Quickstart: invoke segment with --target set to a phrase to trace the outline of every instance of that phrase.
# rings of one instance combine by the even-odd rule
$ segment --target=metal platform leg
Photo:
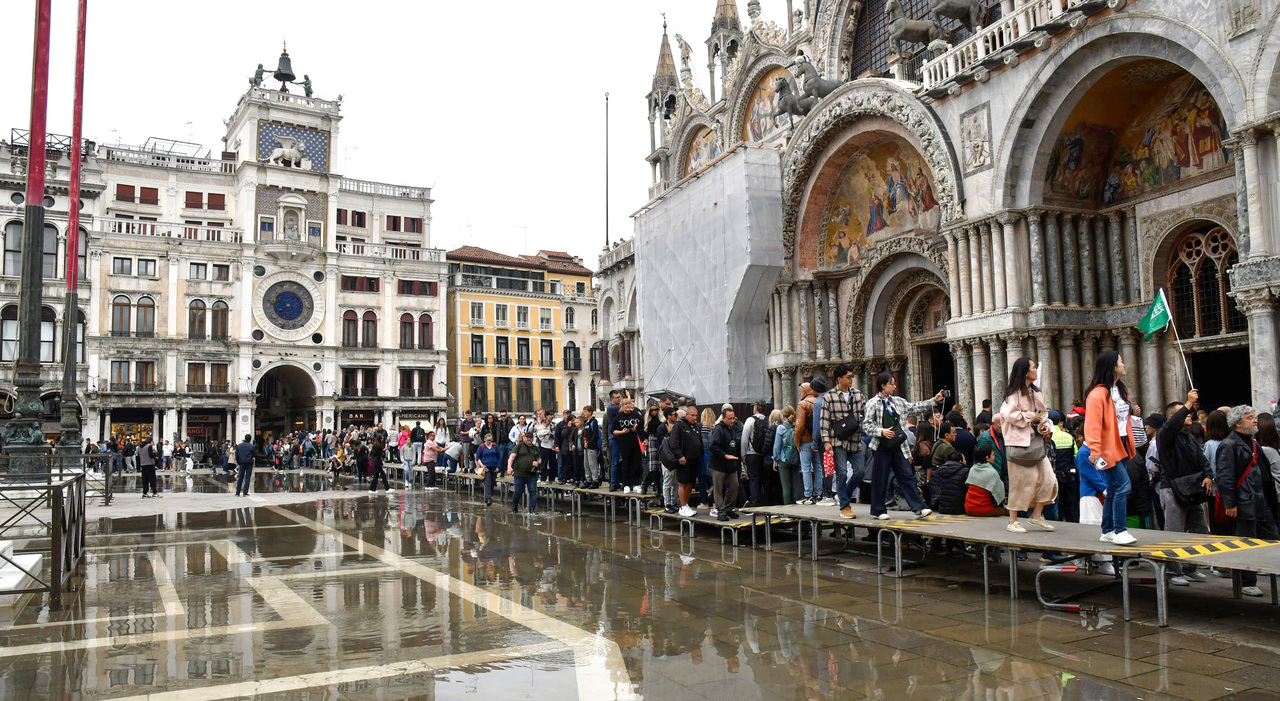
[[[1077,604],[1068,604],[1048,601],[1044,598],[1041,582],[1041,577],[1047,573],[1076,573],[1081,567],[1073,565],[1060,565],[1043,567],[1035,574],[1035,590],[1037,598],[1045,608],[1078,613],[1082,611],[1096,612],[1096,606],[1087,607]]]
[[[650,530],[663,531],[663,514],[650,514]],[[655,520],[657,524],[657,528],[655,530],[654,526]]]
[[[811,558],[814,562],[818,560],[819,523],[816,521],[810,521],[811,531]]]
[[[1010,547],[1009,552],[1010,557],[1009,562],[1010,599],[1018,599],[1018,579],[1017,564],[1018,560],[1017,556],[1019,551],[1017,549]]]

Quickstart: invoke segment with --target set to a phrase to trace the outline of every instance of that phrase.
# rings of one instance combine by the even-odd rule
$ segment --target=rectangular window
[[[339,208],[337,211],[337,223],[340,225],[346,225],[348,221],[348,213],[346,209]]]
[[[225,195],[217,193],[208,193],[207,208],[213,211],[225,211]]]
[[[264,239],[270,239],[274,237],[274,220],[269,217],[264,217],[260,222],[260,236]]]
[[[23,223],[15,221],[7,224],[4,230],[4,275],[19,276],[21,267],[21,256],[23,232]]]
[[[470,302],[470,326],[484,326],[484,307],[483,303],[477,302]]]
[[[598,346],[593,346],[589,352],[590,372],[599,372],[600,370],[601,348]]]
[[[12,361],[17,357],[18,335],[18,324],[16,306],[5,309],[4,317],[0,321],[0,361]]]
[[[520,367],[531,367],[531,355],[529,338],[517,338],[517,365]]]
[[[362,387],[361,392],[362,396],[369,396],[374,397],[378,396],[378,370],[373,368],[362,370]]]
[[[359,387],[360,371],[356,369],[343,368],[343,373],[342,396],[357,396],[359,392]]]
[[[379,292],[380,278],[372,277],[341,276],[341,289],[344,291],[367,292]]]
[[[229,391],[229,365],[224,363],[214,363],[210,365],[210,391],[224,393]]]
[[[57,279],[58,259],[58,253],[57,228],[46,223],[42,231],[42,274],[45,279]]]
[[[411,397],[415,396],[415,392],[414,383],[416,374],[414,370],[408,370],[402,369],[398,371],[399,381],[399,396],[404,397]]]
[[[110,383],[112,391],[127,390],[130,380],[130,365],[129,361],[111,361],[111,368]]]
[[[557,398],[557,381],[554,379],[544,379],[540,381],[540,406],[545,409],[552,412],[558,411]]]
[[[485,355],[484,336],[480,334],[472,334],[470,337],[470,361],[472,365],[485,365]]]
[[[205,373],[206,367],[204,363],[188,363],[187,368],[187,376],[188,392],[204,392],[206,383]]]
[[[151,361],[139,361],[135,363],[135,389],[139,391],[155,391],[156,387],[155,363]]]
[[[516,306],[516,328],[519,330],[529,330],[530,326],[529,318],[529,307],[525,306]]]
[[[532,378],[517,378],[516,390],[517,392],[516,398],[517,404],[516,411],[521,413],[530,414],[535,411],[532,390]]]
[[[355,313],[350,311],[344,315],[342,323],[342,345],[345,347],[356,347],[358,343],[359,322]]]
[[[203,263],[190,263],[190,269],[189,278],[194,279],[203,280],[207,278],[207,264]]]
[[[203,209],[204,204],[203,199],[203,193],[188,191],[185,194],[185,201],[184,206],[188,209]]]
[[[542,331],[553,331],[552,320],[552,310],[549,308],[539,308],[540,321],[539,330]]]
[[[505,304],[495,304],[495,326],[502,329],[509,328],[508,312],[510,308]]]
[[[216,264],[213,267],[213,279],[217,281],[230,281],[230,265]]]
[[[51,363],[55,361],[55,321],[51,319],[45,321],[42,317],[40,324],[40,362],[45,363]]]
[[[408,233],[422,233],[422,218],[416,218],[404,217],[404,231]]]
[[[158,194],[158,188],[140,187],[139,203],[146,205],[158,205],[159,201]]]
[[[432,281],[400,280],[398,283],[398,291],[400,295],[421,296],[437,296],[437,283]]]
[[[553,349],[553,342],[547,338],[540,341],[540,367],[545,368],[555,368]]]
[[[401,216],[387,215],[385,219],[386,223],[386,231],[399,232],[401,229]]]
[[[581,281],[576,283],[576,292],[577,296],[581,297],[586,296],[586,283]]]
[[[135,201],[135,188],[131,185],[117,184],[116,191],[115,201],[120,202],[126,202],[131,203]]]
[[[498,336],[495,340],[495,364],[501,366],[509,366],[511,362],[510,351],[509,338],[505,336]]]
[[[359,228],[363,228],[366,226],[365,221],[366,213],[361,211],[351,211],[351,226]]]
[[[402,316],[399,326],[399,347],[402,349],[413,349],[414,345],[415,331],[415,325],[411,315],[406,314]]]
[[[138,259],[138,277],[156,277],[156,260],[152,259]]]
[[[467,408],[474,412],[485,412],[489,411],[488,403],[487,382],[487,377],[472,377],[470,384],[470,404]]]
[[[418,396],[423,397],[435,396],[434,369],[418,370]]]
[[[511,378],[507,377],[495,377],[494,382],[494,398],[495,402],[494,411],[513,411]]]
[[[112,273],[118,275],[132,275],[132,259],[128,258],[118,258],[113,258]]]

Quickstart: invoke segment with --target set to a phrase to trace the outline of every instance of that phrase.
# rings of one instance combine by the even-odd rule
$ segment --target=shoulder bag
[[[1220,526],[1224,526],[1229,525],[1232,519],[1226,513],[1226,509],[1222,501],[1220,493],[1215,491],[1213,511],[1212,515],[1214,523]],[[1252,459],[1241,474],[1236,483],[1236,487],[1237,495],[1241,486],[1257,463],[1258,453],[1256,440],[1253,445],[1253,450]]]

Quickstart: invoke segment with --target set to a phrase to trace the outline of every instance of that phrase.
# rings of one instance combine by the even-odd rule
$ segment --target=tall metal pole
[[[59,453],[77,454],[83,451],[80,409],[77,399],[77,355],[79,319],[78,299],[79,265],[79,211],[82,156],[82,124],[87,8],[88,0],[79,0],[73,110],[69,224],[67,234],[65,273],[66,284],[63,323],[63,373],[61,399],[61,435],[58,448]]]
[[[605,215],[606,219],[605,226],[606,248],[610,245],[609,234],[609,94],[607,91],[605,94],[605,199]]]
[[[14,417],[3,430],[4,452],[11,457],[10,472],[32,473],[45,470],[43,456],[50,452],[41,427],[40,324],[43,279],[42,262],[46,160],[46,134],[51,0],[37,0],[33,47],[32,83],[24,230],[22,244],[19,295],[19,341],[18,354],[13,367],[13,384],[17,395]]]

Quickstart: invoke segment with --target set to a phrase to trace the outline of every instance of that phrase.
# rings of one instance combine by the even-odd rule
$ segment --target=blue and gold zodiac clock
[[[252,312],[259,328],[279,340],[296,341],[312,335],[321,325],[324,315],[324,299],[321,291],[307,275],[292,271],[279,271],[258,280]]]

